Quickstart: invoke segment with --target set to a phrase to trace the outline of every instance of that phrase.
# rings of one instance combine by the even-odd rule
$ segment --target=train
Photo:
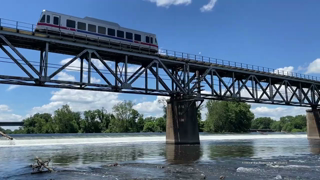
[[[114,45],[125,46],[136,49],[145,50],[156,53],[158,52],[158,44],[157,37],[155,34],[132,29],[122,27],[117,23],[89,17],[80,18],[51,11],[43,10],[35,28],[35,32],[42,32],[56,34],[60,34],[60,35],[87,39],[95,41],[98,40],[103,43],[108,43]]]

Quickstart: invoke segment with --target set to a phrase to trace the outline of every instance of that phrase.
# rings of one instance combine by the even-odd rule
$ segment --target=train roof
[[[59,13],[52,11],[47,10],[43,10],[43,12],[48,12],[50,13],[62,15],[71,17],[85,20],[90,21],[97,22],[95,23],[105,24],[121,28],[127,30],[143,33],[152,35],[157,36],[153,33],[151,33],[138,30],[134,29],[132,29],[120,26],[118,23],[108,21],[104,20],[91,17],[87,16],[83,18],[78,17],[74,16],[61,13]]]

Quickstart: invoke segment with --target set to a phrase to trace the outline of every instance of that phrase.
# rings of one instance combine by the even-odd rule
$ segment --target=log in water
[[[1,135],[10,140],[13,140],[13,138],[8,135],[7,135],[4,133],[0,131],[0,135]]]

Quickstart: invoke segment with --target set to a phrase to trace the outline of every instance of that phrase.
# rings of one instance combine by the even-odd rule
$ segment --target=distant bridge
[[[78,38],[74,35],[67,37],[61,34],[54,34],[33,32],[35,25],[3,19],[0,19],[0,48],[9,57],[0,62],[14,64],[22,70],[25,75],[6,75],[0,72],[0,83],[30,86],[73,89],[97,91],[169,96],[171,97],[167,107],[167,143],[199,143],[199,137],[196,110],[205,99],[245,102],[306,107],[312,107],[315,113],[320,101],[320,78],[302,74],[281,71],[269,68],[252,65],[174,51],[164,50],[156,54],[149,50],[134,49],[131,45],[117,44],[107,41],[102,41],[98,38],[94,40],[88,38],[82,39]],[[75,70],[79,72],[80,79],[75,81],[57,80],[57,75],[64,70],[68,69],[76,59],[80,59],[80,66]],[[66,64],[62,65],[53,62],[49,63],[49,53],[55,53],[73,56]],[[39,51],[39,60],[33,61],[29,60],[19,52],[17,48]],[[102,82],[96,83],[91,80],[93,73],[98,75]],[[129,73],[128,64],[139,66],[133,73]],[[92,58],[100,62],[103,69],[98,69]],[[320,123],[316,120],[312,126],[318,125],[320,130]],[[106,60],[115,64],[113,69]],[[87,79],[85,83],[84,71],[87,73]],[[87,61],[87,68],[83,65]],[[136,83],[138,79],[143,81]],[[320,137],[319,133],[314,136]],[[19,56],[18,60],[14,55]],[[319,131],[311,130],[315,133]]]
[[[250,132],[275,132],[271,129],[250,129]]]
[[[24,122],[0,122],[0,127],[3,126],[23,126],[24,124]]]

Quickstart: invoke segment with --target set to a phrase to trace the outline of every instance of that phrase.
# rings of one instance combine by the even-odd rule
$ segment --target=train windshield
[[[43,14],[41,18],[40,22],[45,22],[45,15]]]
[[[157,42],[157,38],[155,38],[155,40],[156,46],[158,43]]]

